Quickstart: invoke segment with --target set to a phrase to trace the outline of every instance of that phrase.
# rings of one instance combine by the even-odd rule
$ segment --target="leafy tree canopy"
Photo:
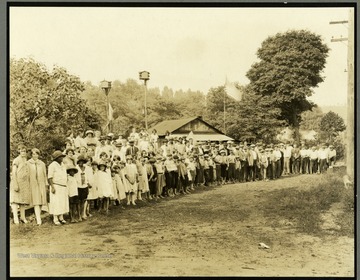
[[[98,129],[100,117],[93,110],[89,108],[85,100],[80,97],[80,93],[84,90],[84,85],[79,78],[70,74],[63,68],[56,65],[50,73],[43,64],[37,62],[32,59],[10,59],[10,136],[11,150],[16,152],[16,146],[21,142],[33,147],[37,147],[48,156],[51,154],[54,149],[62,149],[64,141],[69,131],[77,127]]]
[[[321,120],[324,115],[320,107],[316,106],[314,106],[311,110],[305,111],[301,114],[301,119],[300,128],[303,130],[313,130],[316,132],[320,132],[320,124]]]
[[[322,41],[320,36],[306,30],[293,30],[283,33],[279,33],[266,39],[256,53],[260,61],[253,64],[251,68],[246,75],[250,81],[250,87],[253,92],[259,95],[271,97],[271,102],[281,110],[281,118],[287,121],[288,124],[298,128],[300,120],[300,114],[305,111],[310,109],[315,105],[306,98],[313,94],[313,88],[323,81],[324,77],[321,76],[328,54],[329,48]]]
[[[320,123],[321,138],[325,141],[328,142],[332,142],[333,139],[338,136],[340,132],[344,131],[346,128],[343,118],[341,117],[337,114],[331,111],[330,111],[324,115],[321,120]]]

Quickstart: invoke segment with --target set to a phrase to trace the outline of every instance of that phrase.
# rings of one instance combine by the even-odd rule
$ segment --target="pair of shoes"
[[[66,221],[64,220],[60,220],[61,225],[62,224],[66,224]]]

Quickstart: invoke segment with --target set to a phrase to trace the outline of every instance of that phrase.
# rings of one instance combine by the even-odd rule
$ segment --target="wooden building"
[[[226,135],[219,130],[212,126],[208,123],[203,120],[201,116],[196,117],[174,120],[168,120],[161,122],[149,129],[150,134],[154,129],[156,130],[160,140],[165,139],[166,134],[170,133],[173,138],[185,137],[188,139],[192,139],[197,142],[212,141],[233,141],[234,139]]]

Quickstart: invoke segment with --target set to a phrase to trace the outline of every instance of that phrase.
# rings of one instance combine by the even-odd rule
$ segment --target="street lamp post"
[[[111,81],[106,81],[105,78],[102,82],[101,80],[101,88],[104,92],[106,96],[106,111],[107,127],[106,125],[107,133],[111,132],[110,131],[110,126],[109,109],[109,102],[108,95],[111,89]]]
[[[144,103],[144,109],[145,123],[145,127],[146,131],[148,130],[147,117],[147,82],[150,78],[150,73],[147,71],[143,71],[139,72],[139,79],[144,81],[145,94]]]

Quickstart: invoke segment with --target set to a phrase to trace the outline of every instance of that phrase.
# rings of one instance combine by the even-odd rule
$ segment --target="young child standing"
[[[260,168],[261,174],[263,181],[268,181],[266,174],[267,169],[268,165],[268,157],[267,155],[261,147],[259,150],[259,158]]]
[[[111,173],[107,168],[107,163],[104,161],[99,161],[98,166],[98,170],[96,174],[96,179],[98,186],[98,194],[101,202],[102,210],[104,210],[106,214],[107,214],[109,210],[109,206],[110,198],[113,194],[112,187],[113,189],[112,182]],[[99,212],[101,211],[101,207],[99,207]]]
[[[164,164],[165,158],[158,156],[156,159],[155,167],[156,169],[156,197],[159,198],[164,198],[162,195],[164,187],[166,186],[165,175],[165,169]]]
[[[116,167],[117,166],[113,166],[111,169],[112,187],[113,187],[112,192],[112,196],[110,198],[111,203],[112,201],[112,205],[118,205],[120,204],[119,195],[119,188],[118,181],[116,177],[116,171],[114,167]]]
[[[126,162],[121,160],[118,172],[119,177],[122,183],[123,193],[123,198],[128,198],[129,196],[129,190],[127,182],[127,180],[124,175],[124,169],[126,165]]]
[[[133,205],[136,205],[135,201],[137,192],[138,190],[138,183],[139,181],[137,167],[135,163],[133,163],[133,159],[131,155],[127,155],[129,156],[126,156],[126,161],[127,159],[126,165],[123,170],[124,174],[124,176],[127,186],[128,191],[127,198],[127,205],[130,205],[130,201]]]
[[[78,169],[73,165],[68,165],[66,170],[68,175],[67,178],[67,185],[69,197],[69,208],[71,223],[81,221],[80,209],[80,205],[78,195],[78,183],[75,177],[75,174],[78,173]]]
[[[179,159],[178,168],[178,175],[179,179],[178,190],[179,193],[187,194],[190,193],[187,189],[188,180],[187,169],[185,163],[185,158],[181,156]]]
[[[147,198],[147,199],[151,200],[156,197],[155,196],[154,187],[154,183],[151,187],[153,188],[150,188],[150,183],[154,176],[154,174],[153,165],[149,162],[149,158],[146,158],[145,161],[144,165],[145,165],[144,169],[146,174],[146,183],[147,191],[145,194]]]
[[[156,196],[157,198],[156,193],[157,173],[156,166],[155,168],[156,159],[152,157],[152,159],[151,157],[146,165],[146,166],[148,178],[148,182],[150,191],[150,199],[154,198],[155,200]]]
[[[98,205],[94,202],[98,200],[98,189],[96,179],[95,181],[97,171],[98,169],[98,165],[96,161],[92,161],[91,166],[91,172],[89,176],[89,183],[91,187],[89,187],[89,191],[85,205],[85,212],[88,217],[91,217],[92,215],[90,213],[91,204],[93,204],[94,208]]]
[[[89,177],[92,172],[90,167],[86,165],[88,159],[81,155],[77,158],[77,166],[78,172],[76,178],[78,182],[78,194],[80,206],[81,219],[80,220],[84,219],[85,221],[87,218],[85,209],[85,205],[89,191],[89,187],[91,187],[89,181]]]
[[[196,176],[196,166],[194,161],[194,157],[192,156],[189,157],[189,161],[187,167],[187,168],[190,174],[190,176],[188,176],[190,181],[190,188],[191,190],[195,190],[194,185],[195,180]]]
[[[137,199],[140,200],[142,200],[142,194],[145,194],[145,199],[148,198],[149,187],[148,182],[146,164],[147,157],[143,157],[138,161],[137,162],[138,176],[139,180],[138,189],[138,195]]]
[[[120,161],[120,166],[116,165],[117,166],[113,166],[114,172],[115,170],[115,174],[114,176],[116,181],[118,193],[118,198],[119,204],[122,208],[121,204],[121,201],[126,198],[126,190],[124,185],[122,175],[121,177],[120,170],[126,165],[123,165]]]

